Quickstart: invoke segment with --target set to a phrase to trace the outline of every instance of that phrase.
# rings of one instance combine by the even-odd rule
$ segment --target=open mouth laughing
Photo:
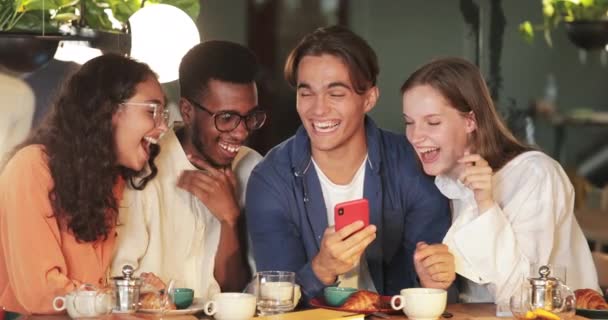
[[[240,149],[242,145],[240,144],[231,143],[224,141],[220,141],[218,144],[221,149],[231,154],[233,154],[235,155]]]
[[[336,120],[327,120],[325,121],[312,121],[312,125],[315,131],[319,132],[320,133],[327,133],[335,131],[340,125],[342,121]]]
[[[438,159],[440,148],[438,147],[417,147],[418,152],[420,156],[420,158],[423,163],[431,163]]]

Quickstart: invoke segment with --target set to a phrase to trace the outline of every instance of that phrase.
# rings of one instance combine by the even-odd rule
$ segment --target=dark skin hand
[[[241,291],[249,281],[250,271],[244,253],[244,232],[240,232],[241,218],[236,194],[237,182],[231,168],[215,168],[202,159],[192,155],[188,155],[190,162],[200,170],[184,170],[178,180],[177,186],[187,191],[197,197],[219,221],[221,225],[220,239],[215,260],[214,275],[221,288],[222,292],[230,292]]]

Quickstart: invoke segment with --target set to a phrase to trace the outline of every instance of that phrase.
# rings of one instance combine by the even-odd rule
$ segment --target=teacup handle
[[[54,310],[58,311],[62,311],[66,309],[66,301],[65,297],[62,296],[58,296],[53,299],[53,306]],[[62,303],[61,307],[58,307],[57,304],[60,300]]]
[[[404,308],[405,306],[405,301],[401,295],[396,295],[392,297],[390,302],[391,306],[394,310],[400,310]],[[397,305],[396,302],[399,301],[399,302]]]
[[[205,303],[204,308],[204,313],[209,316],[213,316],[216,312],[216,302],[212,300]]]

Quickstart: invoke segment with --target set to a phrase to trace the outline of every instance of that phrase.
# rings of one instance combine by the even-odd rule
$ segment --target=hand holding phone
[[[338,231],[344,227],[354,222],[359,220],[363,221],[364,225],[361,229],[362,229],[369,225],[369,204],[367,199],[364,198],[336,204],[334,210],[335,226],[335,230]]]
[[[326,229],[323,236],[318,254],[313,258],[312,265],[313,272],[322,283],[328,285],[336,281],[338,276],[347,272],[359,263],[364,252],[367,247],[376,237],[376,227],[369,224],[369,204],[365,198],[336,204],[334,208],[335,225]],[[352,224],[357,221],[362,221],[362,224]]]

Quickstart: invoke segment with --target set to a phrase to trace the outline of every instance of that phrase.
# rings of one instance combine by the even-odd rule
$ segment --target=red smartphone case
[[[364,199],[359,199],[340,203],[336,204],[334,209],[335,227],[336,232],[345,226],[346,226],[356,221],[360,220],[364,222],[364,227],[369,225],[369,204],[367,199],[363,198]]]

